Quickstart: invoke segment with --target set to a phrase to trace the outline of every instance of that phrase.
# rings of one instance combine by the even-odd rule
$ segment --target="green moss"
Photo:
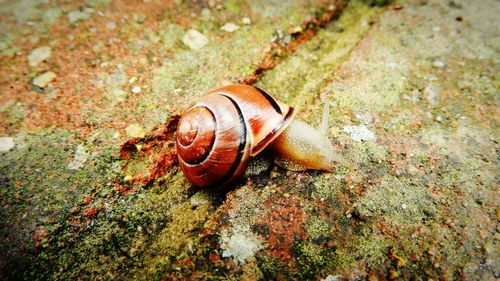
[[[68,237],[68,226],[67,218],[69,209],[79,212],[81,199],[90,194],[92,190],[105,185],[109,178],[115,176],[109,168],[114,157],[101,150],[99,157],[86,160],[83,169],[70,170],[67,165],[72,161],[75,143],[73,134],[65,131],[52,131],[29,135],[25,135],[17,139],[16,149],[5,156],[0,166],[0,175],[5,181],[5,185],[2,189],[1,206],[11,205],[16,207],[7,209],[3,214],[1,237],[16,235],[16,244],[10,244],[4,245],[6,251],[12,251],[12,247],[18,248],[16,255],[29,263],[20,265],[10,272],[11,276],[19,276],[23,271],[27,278],[31,274],[48,274],[47,269],[54,265],[54,260],[60,245],[65,245]],[[42,257],[47,257],[32,260],[30,252],[34,251],[36,236],[36,229],[47,229],[46,240]]]
[[[289,268],[287,268],[287,264],[280,260],[276,258],[270,256],[264,255],[257,255],[257,262],[260,270],[263,274],[263,280],[274,280],[282,278],[286,279],[290,274]]]
[[[312,193],[312,198],[319,200],[325,201],[329,201],[333,200],[338,192],[340,192],[343,187],[344,183],[340,176],[334,178],[328,174],[324,174],[317,177],[313,184],[314,189]]]
[[[241,3],[237,2],[239,1],[231,0],[225,0],[223,4],[224,8],[226,9],[233,14],[240,14],[241,10],[240,9]]]
[[[347,271],[351,270],[356,267],[356,258],[351,249],[343,248],[339,248],[335,250],[335,257],[337,261],[337,265],[338,269],[349,270]]]
[[[302,280],[309,280],[317,278],[319,274],[325,271],[332,271],[338,265],[338,257],[332,249],[326,249],[316,244],[305,241],[296,241],[291,250],[295,258],[297,268],[297,272],[295,272],[291,275]]]
[[[320,217],[313,217],[311,218],[310,218],[307,224],[307,231],[311,238],[315,241],[323,241],[332,235],[331,234],[333,227],[330,222]]]
[[[388,255],[391,244],[391,241],[386,237],[378,235],[367,235],[365,236],[361,236],[349,243],[351,248],[355,251],[351,254],[353,254],[356,260],[364,260],[369,268],[379,268],[383,264],[385,259]]]

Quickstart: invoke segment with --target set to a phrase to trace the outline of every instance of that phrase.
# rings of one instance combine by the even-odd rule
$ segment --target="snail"
[[[278,100],[260,88],[239,84],[221,87],[210,91],[186,110],[179,121],[175,139],[176,147],[180,166],[188,180],[198,187],[214,189],[218,190],[232,185],[243,177],[249,160],[257,155],[267,148],[274,157],[276,164],[286,169],[296,171],[309,169],[331,171],[335,162],[342,162],[340,157],[335,154],[333,146],[326,135],[328,112],[328,103],[326,101],[320,131],[299,120],[294,120],[295,109]]]

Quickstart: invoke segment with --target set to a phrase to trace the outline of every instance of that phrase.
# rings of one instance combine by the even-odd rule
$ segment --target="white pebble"
[[[114,30],[116,28],[116,24],[113,22],[109,22],[106,24],[106,28],[109,30]]]
[[[14,139],[11,137],[0,137],[0,152],[5,152],[9,151],[15,146]]]
[[[203,8],[201,11],[200,15],[204,18],[210,18],[211,14],[211,11],[207,8]]]
[[[145,136],[145,132],[141,125],[137,124],[131,124],[125,129],[126,133],[129,137],[136,138],[142,138]]]
[[[401,206],[403,209],[407,209],[407,204],[403,203]]]
[[[57,76],[56,74],[50,71],[48,71],[38,76],[33,80],[33,84],[38,87],[43,88],[47,86],[50,82],[54,80]]]
[[[39,47],[35,49],[30,53],[28,57],[29,65],[33,67],[37,66],[40,63],[50,57],[51,53],[51,48],[47,46],[42,46],[44,47]]]
[[[396,69],[398,65],[396,62],[389,62],[385,65],[388,65],[386,66],[392,70]]]
[[[424,94],[426,98],[427,101],[432,105],[436,105],[439,101],[439,100],[441,93],[440,89],[432,85],[428,85],[424,90]]]
[[[444,62],[442,61],[435,61],[433,64],[433,66],[437,68],[441,68],[445,66]]]
[[[142,89],[141,88],[141,87],[136,85],[134,86],[133,86],[131,90],[132,92],[138,94],[136,93],[140,93]]]
[[[80,21],[87,20],[89,17],[90,19],[90,13],[87,11],[81,11],[77,10],[71,12],[67,15],[70,22],[73,23]]]
[[[322,281],[337,281],[344,280],[341,275],[328,275],[327,277],[321,280]]]
[[[182,39],[183,43],[193,50],[197,50],[200,49],[208,43],[209,41],[207,37],[196,30],[192,29],[190,29],[183,37]]]
[[[89,156],[89,154],[86,150],[83,145],[80,144],[75,147],[73,160],[69,163],[68,162],[67,168],[71,170],[76,170],[82,168],[87,160]]]
[[[231,23],[227,23],[223,25],[220,29],[227,32],[231,33],[239,29],[239,26],[235,24],[230,22]]]

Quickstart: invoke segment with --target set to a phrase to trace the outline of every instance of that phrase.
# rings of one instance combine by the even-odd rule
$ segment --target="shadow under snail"
[[[212,90],[186,110],[179,121],[175,139],[180,166],[188,180],[198,187],[209,188],[215,190],[230,186],[242,178],[250,160],[265,149],[269,150],[277,165],[286,169],[296,171],[309,169],[331,171],[335,162],[343,162],[341,158],[335,153],[332,145],[326,135],[328,112],[328,102],[325,102],[325,109],[323,113],[323,120],[319,130],[314,128],[300,120],[294,120],[295,112],[293,108],[283,103],[261,89],[246,85],[230,85]]]

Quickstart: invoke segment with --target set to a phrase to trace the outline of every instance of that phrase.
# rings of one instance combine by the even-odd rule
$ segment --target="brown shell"
[[[274,140],[288,125],[294,117],[294,109],[279,101],[259,88],[245,85],[230,85],[213,90],[189,108],[183,115],[180,121],[176,136],[176,143],[180,166],[189,180],[196,186],[220,188],[233,183],[241,178],[245,171],[250,156],[255,156]]]

